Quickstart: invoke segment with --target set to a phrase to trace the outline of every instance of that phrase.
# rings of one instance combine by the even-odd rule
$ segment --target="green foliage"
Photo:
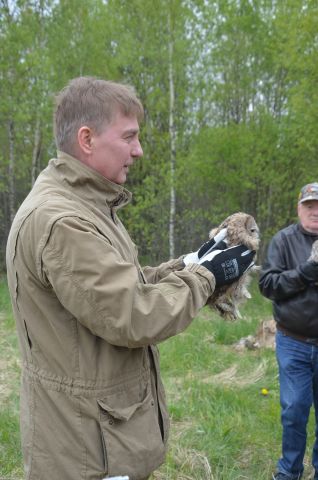
[[[243,210],[254,215],[260,226],[262,235],[261,258],[273,233],[294,220],[297,192],[302,185],[318,178],[317,160],[317,50],[318,6],[313,0],[288,0],[284,2],[262,0],[218,1],[169,0],[161,1],[130,0],[129,8],[122,0],[36,0],[0,2],[0,33],[1,49],[0,72],[0,142],[0,253],[3,267],[5,245],[12,215],[30,189],[33,179],[55,153],[52,131],[53,96],[72,78],[79,75],[92,75],[133,84],[145,107],[145,122],[142,128],[143,157],[131,171],[128,186],[134,192],[134,203],[122,215],[143,257],[155,262],[166,259],[169,252],[170,167],[171,151],[169,124],[169,66],[172,67],[175,91],[174,113],[176,136],[176,194],[175,245],[176,255],[195,247],[205,239],[209,230],[234,211]],[[169,44],[173,49],[170,63]],[[13,193],[13,207],[8,194]]]

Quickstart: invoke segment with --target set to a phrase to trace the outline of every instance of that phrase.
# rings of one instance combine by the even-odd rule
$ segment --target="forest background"
[[[145,107],[145,120],[140,131],[144,155],[131,170],[127,187],[134,193],[133,202],[123,213],[123,218],[144,262],[158,262],[196,248],[207,236],[208,230],[236,211],[244,211],[256,217],[262,236],[262,256],[273,233],[296,219],[297,194],[302,185],[318,179],[318,87],[318,4],[315,0],[0,0],[0,267],[4,268],[4,253],[7,236],[14,214],[40,172],[55,155],[52,127],[53,96],[73,77],[87,75],[128,83],[134,86]]]

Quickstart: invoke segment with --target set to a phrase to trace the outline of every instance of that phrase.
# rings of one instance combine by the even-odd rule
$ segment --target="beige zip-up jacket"
[[[214,291],[214,276],[203,267],[194,264],[184,268],[181,259],[171,261],[154,268],[140,268],[136,248],[115,212],[130,201],[131,194],[121,186],[109,181],[71,156],[60,152],[39,176],[32,190],[21,206],[13,222],[7,245],[7,275],[20,345],[22,362],[21,411],[21,433],[26,480],[95,480],[114,475],[129,475],[130,480],[144,479],[164,461],[168,438],[169,422],[163,386],[161,382],[156,344],[184,330]]]

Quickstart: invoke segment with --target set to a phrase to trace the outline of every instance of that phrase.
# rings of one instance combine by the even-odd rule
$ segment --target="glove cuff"
[[[199,261],[198,252],[196,251],[197,252],[192,252],[184,256],[182,260],[183,260],[184,265],[186,266],[192,263],[197,264]]]

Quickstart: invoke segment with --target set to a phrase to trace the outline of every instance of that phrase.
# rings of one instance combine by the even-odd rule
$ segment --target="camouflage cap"
[[[306,184],[306,185],[302,187],[298,197],[298,204],[311,200],[318,200],[318,183],[316,182],[314,183]]]

